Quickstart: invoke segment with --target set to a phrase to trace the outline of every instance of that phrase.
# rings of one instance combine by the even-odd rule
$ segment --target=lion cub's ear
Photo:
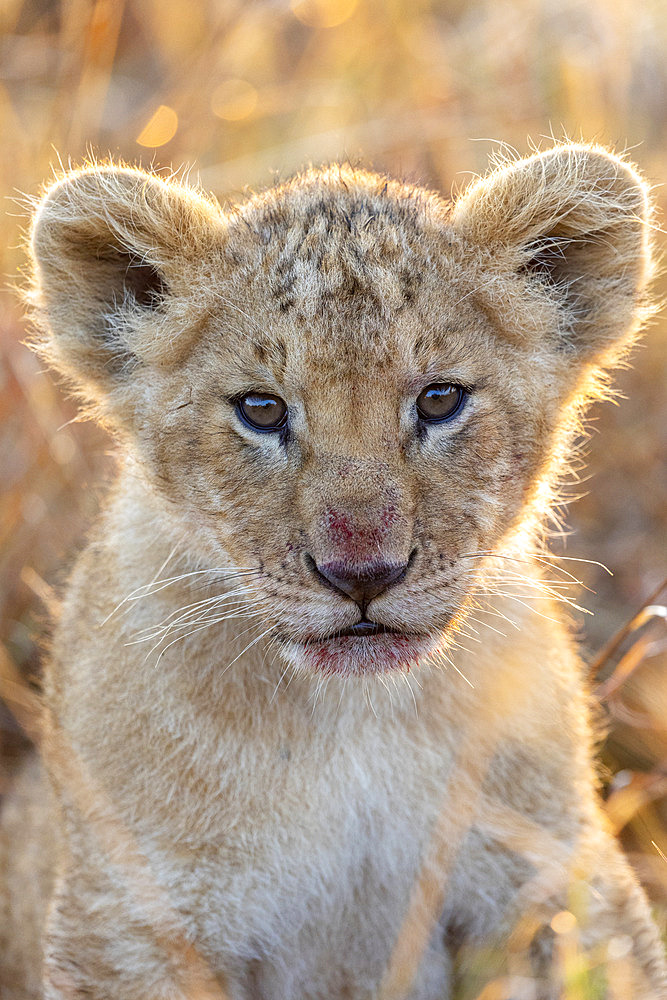
[[[173,364],[180,360],[196,335],[198,322],[206,308],[206,266],[220,241],[223,220],[219,207],[185,187],[139,170],[107,166],[87,168],[68,174],[47,191],[35,215],[31,240],[34,269],[32,299],[37,323],[42,332],[37,348],[89,398],[96,399],[112,390],[138,363]]]
[[[648,187],[629,165],[600,147],[567,144],[501,167],[470,186],[454,205],[453,223],[466,239],[483,251],[489,269],[523,275],[529,283],[528,292],[546,292],[557,306],[555,335],[559,335],[561,347],[568,347],[589,360],[604,359],[630,339],[641,317],[644,290],[651,271]],[[504,298],[497,283],[498,300]]]

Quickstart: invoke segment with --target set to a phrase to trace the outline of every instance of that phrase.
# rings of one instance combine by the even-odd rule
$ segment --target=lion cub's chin
[[[420,634],[383,633],[377,635],[360,637],[344,635],[322,639],[313,638],[303,641],[298,641],[281,637],[280,642],[282,655],[298,668],[329,675],[350,676],[363,676],[399,670],[406,671],[437,650],[440,637]]]

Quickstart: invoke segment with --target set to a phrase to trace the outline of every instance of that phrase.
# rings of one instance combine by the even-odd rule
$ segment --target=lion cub
[[[4,913],[0,913],[4,997],[237,1000],[442,1000],[449,997],[558,998],[576,978],[579,997],[656,998],[665,996],[664,954],[644,896],[606,829],[596,798],[587,694],[550,565],[544,570],[540,536],[581,410],[638,331],[650,267],[646,186],[628,164],[596,146],[564,145],[493,170],[450,205],[428,191],[344,166],[311,171],[228,212],[189,187],[123,166],[93,166],[69,173],[47,191],[35,214],[33,304],[42,352],[118,440],[119,478],[67,586],[46,672],[42,766],[32,761],[4,807]]]

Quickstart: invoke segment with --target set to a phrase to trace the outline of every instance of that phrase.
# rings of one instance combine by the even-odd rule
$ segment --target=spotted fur
[[[45,997],[179,998],[189,996],[308,1000],[318,998],[444,998],[474,949],[494,945],[511,984],[516,973],[543,1000],[562,995],[551,920],[560,909],[574,908],[583,953],[606,976],[609,941],[630,940],[624,981],[638,1000],[665,996],[663,952],[644,898],[605,828],[596,799],[587,696],[561,604],[566,571],[545,567],[541,539],[583,406],[605,392],[604,374],[629,347],[647,310],[646,289],[651,269],[648,188],[629,164],[598,147],[565,145],[498,167],[450,204],[431,192],[342,165],[306,173],[229,211],[181,184],[125,167],[98,165],[71,172],[46,191],[35,215],[31,246],[35,268],[31,299],[39,349],[119,442],[119,476],[96,530],[68,584],[47,670],[43,759],[56,802],[51,888],[23,900],[24,862],[8,860],[4,943],[20,998],[38,996],[37,955],[42,953]],[[11,798],[4,829],[29,858],[41,850],[30,805],[42,786],[32,773]],[[258,433],[238,419],[237,401],[250,392],[272,393],[287,401],[289,420],[278,433]],[[434,382],[460,385],[466,402],[451,421],[432,425],[419,418],[415,399]],[[340,586],[392,577],[362,608]],[[373,636],[348,635],[361,609],[383,631]]]

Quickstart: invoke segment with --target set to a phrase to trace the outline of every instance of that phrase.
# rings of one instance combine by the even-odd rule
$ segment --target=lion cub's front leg
[[[513,1000],[525,996],[535,1000],[558,1000],[575,995],[598,1000],[664,1000],[667,990],[662,944],[651,918],[647,901],[613,839],[598,827],[582,834],[576,853],[557,843],[553,854],[534,861],[532,876],[521,886],[494,940],[487,937],[483,944],[467,942],[460,950],[458,966],[460,997],[468,1000],[487,988],[495,1000]]]
[[[667,976],[665,972],[664,947],[651,916],[647,901],[616,842],[604,832],[595,829],[584,842],[589,868],[592,872],[587,912],[583,914],[584,925],[581,934],[581,949],[599,959],[601,972],[607,981],[609,995],[635,998],[639,1000],[663,1000],[667,995]]]
[[[223,984],[193,945],[186,919],[173,908],[168,896],[129,833],[101,801],[87,817],[65,812],[63,847],[44,936],[44,993],[46,1000],[121,997],[125,1000],[178,1000],[195,996],[204,1000],[226,1000]]]
[[[134,1000],[149,996],[158,1000],[180,1000],[189,995],[184,985],[178,962],[171,961],[169,951],[158,939],[152,927],[137,914],[128,898],[120,898],[110,883],[96,872],[94,889],[90,883],[91,869],[76,874],[70,865],[58,880],[46,928],[44,950],[44,995],[47,1000],[70,1000],[116,996]],[[201,996],[217,996],[212,992]]]

